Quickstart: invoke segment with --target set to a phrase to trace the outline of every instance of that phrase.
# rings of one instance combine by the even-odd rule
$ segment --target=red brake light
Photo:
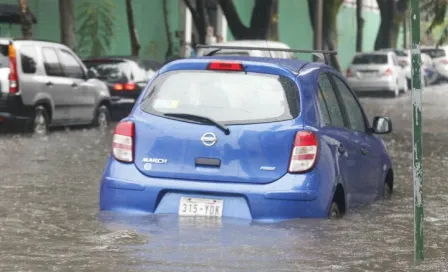
[[[318,141],[316,136],[313,132],[307,131],[298,131],[295,136],[289,167],[289,172],[292,173],[304,172],[309,170],[313,168],[315,164],[317,157],[318,145]]]
[[[348,77],[352,77],[353,75],[350,69],[348,68],[346,71],[346,75],[347,79]]]
[[[134,123],[130,121],[125,121],[119,123],[116,127],[113,135],[112,150],[113,155],[116,160],[124,162],[134,162]]]
[[[392,71],[391,68],[388,67],[384,74],[386,76],[391,76],[392,75]]]
[[[132,82],[129,82],[124,85],[124,89],[127,91],[134,91],[136,88],[136,84]]]
[[[208,66],[208,70],[213,70],[232,71],[244,71],[243,65],[241,63],[237,62],[229,62],[217,61],[213,61],[215,62],[210,62]]]
[[[19,88],[18,77],[17,67],[16,56],[16,52],[14,47],[11,43],[8,48],[9,61],[10,65],[9,66],[10,70],[9,77],[9,93],[13,94],[17,93]]]
[[[124,88],[123,84],[119,83],[115,83],[117,84],[114,84],[113,89],[116,91],[122,91]]]
[[[448,64],[448,59],[443,59],[440,61],[444,64]]]

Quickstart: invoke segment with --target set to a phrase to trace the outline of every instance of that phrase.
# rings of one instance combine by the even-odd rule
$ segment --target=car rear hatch
[[[138,97],[142,89],[146,86],[147,82],[146,75],[141,75],[141,71],[135,71],[136,69],[128,61],[120,59],[93,59],[89,60],[83,60],[87,68],[95,70],[99,74],[99,79],[104,81],[108,87],[112,99],[125,98],[134,98]]]
[[[138,169],[147,176],[188,180],[245,183],[268,183],[278,179],[287,173],[295,134],[301,126],[296,119],[299,114],[299,92],[297,84],[288,76],[275,74],[259,73],[261,68],[254,64],[248,65],[231,64],[220,66],[220,62],[213,62],[207,70],[183,70],[167,72],[159,76],[151,83],[149,96],[145,97],[135,118],[135,147],[134,162]]]
[[[359,55],[354,58],[352,63],[347,72],[347,77],[356,77],[362,79],[366,79],[380,77],[387,75],[391,72],[390,66],[388,64],[388,56],[385,54],[362,54],[364,55]]]

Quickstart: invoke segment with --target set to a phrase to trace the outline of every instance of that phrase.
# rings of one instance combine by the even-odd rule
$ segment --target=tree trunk
[[[126,7],[128,26],[131,44],[131,52],[132,56],[138,56],[140,48],[141,47],[139,42],[138,35],[134,21],[133,11],[132,6],[132,1],[130,0],[126,0]]]
[[[356,44],[356,51],[358,52],[362,52],[363,36],[364,20],[362,16],[362,0],[356,0],[356,17],[357,25]]]
[[[278,18],[279,20],[278,14],[279,4],[279,0],[273,0],[272,8],[268,30],[267,36],[269,40],[279,41],[278,24]]]
[[[194,7],[189,0],[183,0],[185,4],[189,10],[192,16],[192,18],[198,34],[198,41],[201,45],[206,43],[206,31],[207,27],[209,24],[209,19],[204,0],[196,0],[195,5]]]
[[[170,30],[170,27],[168,19],[168,0],[163,0],[163,15],[165,27],[165,31],[167,42],[167,50],[165,55],[166,59],[170,58],[173,54],[173,42]]]
[[[409,3],[409,0],[390,1],[386,0],[377,0],[378,6],[380,10],[381,17],[381,21],[380,26],[375,43],[374,49],[377,50],[384,48],[396,48],[397,40],[400,26],[402,22]]]
[[[66,45],[73,50],[75,50],[76,44],[76,39],[75,35],[76,27],[75,22],[74,9],[73,0],[59,0],[59,4],[60,26],[60,38],[62,43]]]
[[[19,9],[21,25],[21,30],[23,38],[28,40],[32,39],[33,35],[32,30],[33,19],[31,14],[27,5],[27,1],[25,0],[19,0]]]
[[[229,28],[233,35],[236,40],[247,39],[266,39],[268,34],[268,30],[271,19],[271,15],[273,4],[273,0],[255,0],[254,6],[252,10],[252,15],[250,25],[248,28],[242,22],[240,18],[232,0],[219,0],[219,3],[224,14],[227,20]]]

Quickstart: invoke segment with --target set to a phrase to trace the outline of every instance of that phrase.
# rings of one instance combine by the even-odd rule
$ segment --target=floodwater
[[[167,216],[99,214],[98,209],[99,180],[110,149],[111,132],[102,134],[94,130],[79,129],[56,131],[44,138],[34,138],[15,135],[0,135],[0,271],[214,271],[448,271],[448,182],[445,175],[448,164],[448,110],[445,105],[448,100],[448,85],[425,89],[423,98],[424,130],[424,155],[425,261],[418,264],[413,263],[413,210],[411,108],[410,94],[397,98],[363,98],[362,102],[371,118],[375,115],[387,115],[393,119],[395,133],[384,137],[395,166],[397,191],[391,201],[380,202],[350,213],[340,221],[318,220],[297,220],[275,224],[255,224],[247,221],[235,220],[218,221]]]

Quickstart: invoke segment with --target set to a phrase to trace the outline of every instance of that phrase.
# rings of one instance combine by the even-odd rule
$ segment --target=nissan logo
[[[205,146],[212,146],[217,142],[217,138],[215,134],[210,132],[206,132],[201,138],[201,140]]]

